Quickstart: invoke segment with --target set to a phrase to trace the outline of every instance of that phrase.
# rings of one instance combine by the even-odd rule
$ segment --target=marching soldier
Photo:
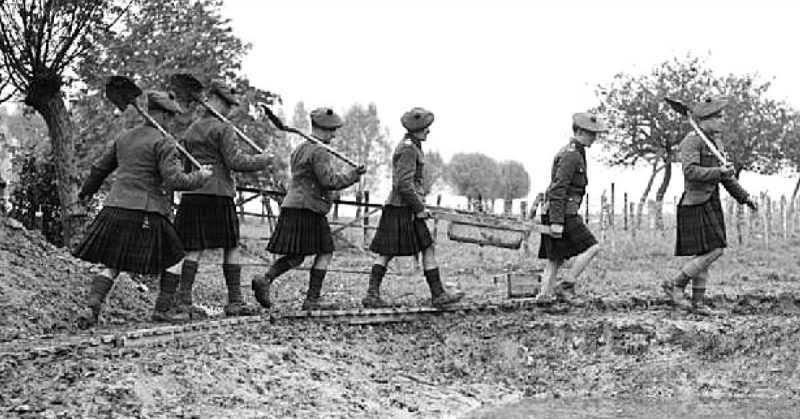
[[[202,317],[205,313],[200,309],[193,307],[192,290],[199,263],[206,249],[223,248],[223,263],[222,268],[228,293],[228,301],[223,310],[227,316],[258,315],[258,308],[245,304],[241,291],[241,272],[239,244],[240,229],[233,199],[236,193],[233,172],[252,172],[267,168],[269,158],[267,154],[245,154],[240,148],[234,128],[223,122],[208,111],[192,124],[182,137],[186,147],[199,161],[212,167],[214,172],[202,187],[183,194],[176,216],[176,228],[187,252],[181,271],[181,280],[178,292],[178,305],[183,312]],[[234,106],[240,105],[233,90],[224,81],[216,80],[210,84],[209,104],[223,116],[227,116]]]
[[[542,302],[551,302],[554,298],[554,288],[565,297],[574,296],[575,283],[581,274],[600,250],[598,242],[578,214],[588,181],[585,149],[593,144],[599,134],[607,131],[606,127],[595,115],[587,113],[578,113],[573,115],[573,135],[568,145],[564,146],[555,156],[551,172],[551,182],[546,191],[542,222],[550,226],[550,233],[542,234],[538,257],[548,260],[548,267],[540,293],[536,299]],[[564,262],[572,257],[576,258],[566,278],[554,286],[558,271],[563,266]]]
[[[256,299],[265,308],[271,307],[269,289],[272,282],[279,276],[302,263],[306,256],[315,255],[314,262],[309,274],[309,283],[305,301],[302,306],[304,310],[321,310],[334,308],[333,304],[324,302],[321,296],[321,289],[334,248],[331,232],[326,216],[330,210],[335,191],[345,188],[355,183],[367,171],[363,165],[346,172],[339,172],[333,164],[329,153],[320,145],[307,141],[296,147],[291,156],[291,181],[287,195],[283,200],[277,225],[267,247],[270,252],[283,255],[273,263],[263,278],[254,279],[252,285]],[[319,108],[311,111],[312,135],[327,145],[336,137],[336,130],[343,125],[342,118],[329,108]]]
[[[724,218],[719,195],[719,184],[723,185],[730,195],[740,203],[748,205],[753,210],[758,209],[755,203],[734,177],[735,170],[732,164],[722,165],[697,133],[691,131],[680,144],[680,152],[685,190],[678,205],[677,218],[676,256],[692,256],[674,279],[662,281],[661,287],[677,307],[685,309],[701,315],[713,315],[713,311],[704,303],[704,296],[709,275],[709,266],[722,255],[727,244]],[[724,128],[724,110],[729,101],[722,99],[710,98],[695,105],[692,113],[698,120],[699,126],[721,154],[725,151],[721,136]],[[692,300],[690,304],[684,296],[684,288],[692,280]]]
[[[368,290],[362,302],[363,306],[369,308],[378,308],[391,306],[380,297],[380,287],[387,270],[388,263],[396,256],[411,256],[422,252],[424,274],[431,293],[431,305],[438,307],[458,302],[463,298],[463,293],[451,293],[444,289],[435,255],[435,249],[433,239],[425,221],[431,214],[426,210],[422,191],[424,158],[421,142],[426,140],[435,114],[422,108],[414,108],[402,115],[401,122],[407,132],[395,150],[392,159],[393,172],[391,193],[383,209],[378,228],[369,249],[379,255],[377,262],[372,266]]]
[[[207,167],[190,174],[184,173],[174,143],[163,136],[154,126],[146,122],[123,133],[94,164],[79,194],[79,199],[85,202],[98,190],[107,176],[116,170],[116,178],[100,212],[75,251],[75,256],[86,261],[104,265],[102,272],[93,278],[85,308],[78,316],[78,323],[81,328],[92,326],[97,322],[101,306],[120,271],[144,274],[160,274],[160,290],[153,315],[155,321],[169,318],[179,278],[165,270],[180,261],[184,254],[183,247],[173,226],[169,220],[171,190],[186,190],[200,187],[211,174],[211,169]],[[148,113],[162,126],[183,110],[170,96],[162,92],[150,92],[148,96]]]

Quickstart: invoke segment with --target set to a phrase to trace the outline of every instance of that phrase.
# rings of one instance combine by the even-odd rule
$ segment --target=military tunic
[[[583,220],[578,214],[588,181],[585,153],[585,147],[574,139],[557,153],[553,161],[551,172],[551,182],[545,193],[545,208],[542,215],[542,223],[547,224],[560,224],[564,226],[562,238],[554,238],[549,235],[542,234],[539,254],[539,258],[554,260],[563,260],[578,255],[597,243],[596,239],[588,229]]]
[[[424,154],[421,147],[421,142],[408,135],[395,148],[392,158],[392,189],[383,210],[377,231],[370,246],[370,250],[379,254],[389,256],[410,256],[418,253],[432,244],[433,239],[424,220],[416,218],[416,214],[425,210],[423,184]]]
[[[184,174],[174,143],[167,139],[153,126],[143,124],[122,134],[93,165],[89,176],[84,183],[79,195],[83,199],[90,197],[98,190],[107,176],[116,170],[116,178],[100,212],[75,251],[75,256],[87,261],[122,271],[146,274],[158,274],[164,269],[177,263],[183,256],[183,247],[173,227],[168,218],[171,214],[171,198],[173,190],[190,190],[201,186],[204,180],[199,173]]]
[[[236,193],[235,182],[232,172],[251,172],[265,169],[268,164],[267,156],[260,154],[247,154],[242,151],[237,135],[232,127],[216,118],[209,112],[193,123],[183,135],[183,141],[188,151],[202,164],[211,166],[212,174],[201,187],[182,195],[175,222],[177,231],[187,250],[197,250],[217,248],[233,248],[239,245],[239,223],[233,199]]]
[[[332,204],[334,191],[346,188],[358,181],[360,175],[354,170],[343,172],[337,171],[331,161],[330,155],[322,146],[309,142],[304,142],[293,151],[291,158],[291,178],[289,190],[281,205],[281,214],[267,248],[270,252],[285,255],[310,255],[330,253],[334,250],[332,237],[326,215],[330,210]]]
[[[684,191],[678,207],[677,221],[676,256],[689,256],[703,254],[717,248],[725,248],[727,243],[724,219],[719,193],[719,184],[723,185],[730,195],[740,203],[745,203],[750,197],[735,178],[722,175],[721,164],[701,138],[695,133],[689,133],[680,144],[680,156],[684,178]],[[724,152],[723,143],[718,141],[714,143],[720,152]]]

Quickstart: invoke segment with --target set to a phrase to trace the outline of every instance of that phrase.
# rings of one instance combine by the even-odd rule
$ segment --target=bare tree
[[[73,80],[67,76],[75,64],[88,54],[92,53],[96,38],[103,35],[133,2],[120,7],[112,0],[0,0],[0,85],[3,89],[0,102],[19,98],[41,115],[47,126],[56,166],[56,175],[59,198],[62,208],[65,243],[71,244],[74,240],[76,231],[83,223],[85,212],[77,202],[79,180],[76,173],[75,140],[75,128],[65,102],[65,89]]]

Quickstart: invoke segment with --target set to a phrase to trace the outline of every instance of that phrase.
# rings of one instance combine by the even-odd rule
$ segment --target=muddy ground
[[[712,272],[710,300],[727,315],[710,319],[674,312],[665,305],[642,303],[658,299],[657,282],[675,272],[682,261],[671,256],[671,237],[631,237],[621,233],[606,241],[606,248],[579,289],[587,304],[490,315],[445,315],[402,324],[378,326],[350,326],[300,322],[265,323],[148,348],[96,349],[20,362],[8,361],[0,365],[0,416],[61,417],[499,417],[492,406],[533,399],[550,403],[560,400],[702,400],[758,400],[766,403],[800,399],[800,369],[797,356],[800,336],[797,241],[789,241],[768,251],[755,242],[731,248]],[[92,267],[75,261],[63,251],[46,245],[37,234],[17,229],[4,222],[0,230],[0,311],[0,344],[17,344],[37,335],[75,333],[71,320],[83,296]],[[520,258],[517,252],[452,243],[440,237],[439,254],[444,276],[479,302],[504,298],[505,284],[492,279],[506,268],[531,269],[541,266],[534,258]],[[156,291],[151,279],[123,276],[108,300],[98,333],[146,326]],[[427,294],[422,276],[410,260],[400,260],[392,269],[404,275],[387,276],[386,297],[411,305],[426,304]],[[331,272],[323,292],[344,306],[358,306],[368,276]],[[196,292],[198,301],[217,308],[225,302],[220,266],[203,265]],[[299,307],[307,272],[296,271],[281,279],[275,286],[277,311]],[[343,251],[335,257],[336,268],[366,270],[369,258],[354,251]],[[247,242],[249,263],[260,263],[265,255],[256,242]],[[245,277],[263,273],[264,266],[247,265]]]

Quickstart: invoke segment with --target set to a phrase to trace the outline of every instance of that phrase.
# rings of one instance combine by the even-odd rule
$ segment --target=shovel
[[[202,98],[203,85],[199,80],[192,75],[187,73],[177,73],[170,76],[170,85],[179,97],[185,98],[193,101],[197,101],[214,115],[218,119],[232,127],[238,136],[260,154],[264,154],[264,150],[229,120],[210,105],[207,101]]]
[[[257,104],[264,112],[268,118],[275,126],[279,130],[293,133],[299,135],[307,140],[320,146],[333,155],[339,158],[353,167],[359,167],[358,163],[352,160],[335,149],[324,143],[318,139],[304,133],[296,128],[285,125],[271,110],[264,102],[258,102]]]
[[[173,141],[178,149],[198,168],[202,168],[202,165],[170,134],[137,104],[136,100],[143,92],[133,81],[126,77],[122,76],[111,76],[106,84],[105,95],[118,108],[123,111],[130,105],[150,123],[154,126],[167,138]]]
[[[690,124],[694,130],[701,138],[719,161],[724,165],[728,165],[728,163],[724,156],[720,153],[716,146],[711,142],[699,127],[696,122],[689,107],[677,100],[669,98],[665,98],[666,101],[674,111],[688,118]]]

